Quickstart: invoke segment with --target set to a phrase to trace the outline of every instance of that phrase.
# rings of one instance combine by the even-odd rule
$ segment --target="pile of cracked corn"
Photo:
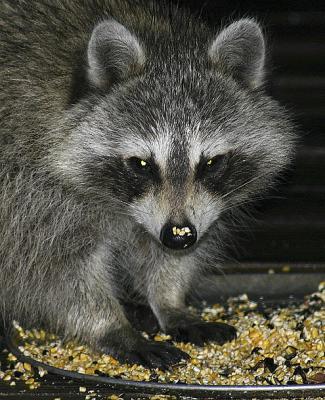
[[[139,381],[143,381],[216,385],[284,385],[325,383],[325,281],[319,285],[319,291],[308,296],[304,300],[284,306],[270,307],[250,301],[246,295],[229,299],[225,306],[216,304],[210,307],[205,307],[202,312],[202,318],[207,321],[225,321],[238,329],[238,338],[222,346],[212,343],[199,347],[186,343],[174,343],[182,350],[190,354],[191,358],[188,362],[174,367],[166,371],[150,370],[138,365],[121,364],[109,355],[94,354],[86,347],[71,342],[63,345],[57,337],[40,330],[25,330],[17,325],[17,329],[21,339],[20,349],[25,355],[47,364],[60,368],[81,373]],[[12,364],[11,369],[0,371],[0,379],[12,384],[18,379],[23,380],[30,389],[37,388],[40,384],[36,377],[45,373],[42,369],[36,371],[28,364],[19,362],[12,354],[8,354],[8,359]],[[153,340],[160,341],[170,340],[169,335],[157,334]]]

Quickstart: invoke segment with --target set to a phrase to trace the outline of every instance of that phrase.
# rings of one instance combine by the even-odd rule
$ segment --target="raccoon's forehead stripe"
[[[166,166],[166,177],[176,186],[183,186],[186,180],[190,170],[190,163],[189,154],[188,143],[184,136],[180,138],[174,138],[170,145],[167,163]]]

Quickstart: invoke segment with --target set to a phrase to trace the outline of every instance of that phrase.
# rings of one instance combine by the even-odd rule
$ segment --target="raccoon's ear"
[[[125,27],[113,19],[109,19],[98,24],[94,29],[89,40],[87,54],[88,60],[88,79],[94,85],[100,88],[108,88],[113,82],[124,80],[136,73],[143,67],[145,60],[144,52],[137,38]]]
[[[220,32],[211,45],[209,51],[209,56],[212,63],[225,72],[230,74],[238,81],[250,88],[255,88],[263,84],[265,55],[265,44],[262,32],[260,27],[253,19],[242,19],[233,23]]]

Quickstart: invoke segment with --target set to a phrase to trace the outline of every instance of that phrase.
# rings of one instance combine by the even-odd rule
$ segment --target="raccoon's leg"
[[[59,285],[65,287],[63,292],[59,294],[61,305],[66,307],[60,309],[61,318],[59,324],[69,336],[75,336],[95,349],[113,356],[123,362],[142,364],[148,367],[164,369],[189,356],[170,344],[146,340],[140,333],[133,328],[125,315],[122,307],[114,295],[118,289],[114,287],[114,282],[110,277],[106,256],[102,257],[106,252],[102,250],[81,265],[78,274],[74,273]]]
[[[194,260],[186,257],[175,260],[169,258],[154,274],[151,279],[148,290],[149,296],[148,300],[151,307],[157,318],[162,329],[176,340],[202,345],[208,341],[214,341],[221,344],[236,338],[236,329],[229,325],[222,323],[211,323],[205,322],[197,316],[190,314],[185,304],[185,295],[190,286],[195,268],[193,265]]]

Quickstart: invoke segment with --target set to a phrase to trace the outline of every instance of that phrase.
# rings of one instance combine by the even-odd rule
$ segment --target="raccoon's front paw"
[[[235,328],[227,324],[215,322],[193,321],[182,321],[181,323],[167,331],[176,341],[189,342],[199,346],[203,346],[205,342],[213,341],[221,345],[236,338],[237,334]]]
[[[172,366],[177,364],[184,360],[188,360],[190,356],[176,347],[168,343],[150,341],[139,337],[135,345],[123,347],[121,345],[117,347],[111,346],[103,347],[102,351],[113,356],[119,361],[123,363],[138,364],[150,369],[155,368],[165,370]]]

